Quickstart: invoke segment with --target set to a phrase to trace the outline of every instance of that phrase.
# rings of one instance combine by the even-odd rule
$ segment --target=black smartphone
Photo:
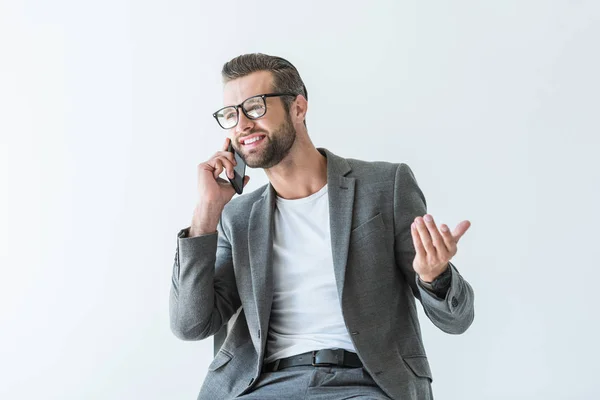
[[[228,149],[229,152],[233,153],[237,164],[234,167],[234,178],[232,179],[227,176],[228,179],[234,188],[237,194],[242,194],[243,190],[243,185],[245,174],[246,164],[244,161],[234,149],[230,141]]]

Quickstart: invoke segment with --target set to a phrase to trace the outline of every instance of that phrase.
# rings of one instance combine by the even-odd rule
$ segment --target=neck
[[[327,159],[315,147],[307,136],[299,135],[293,145],[288,155],[279,163],[275,166],[264,170],[277,195],[285,199],[297,199],[309,196],[322,188],[327,182]]]

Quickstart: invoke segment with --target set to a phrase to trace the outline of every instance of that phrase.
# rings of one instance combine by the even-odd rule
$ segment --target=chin
[[[268,160],[270,151],[269,147],[262,147],[264,148],[254,149],[250,150],[249,152],[243,153],[243,158],[247,166],[251,168],[264,168],[263,165],[265,165],[271,160]]]
[[[247,159],[246,164],[248,167],[253,168],[268,168],[270,167],[268,162],[266,162],[270,160],[266,160],[259,158],[249,158],[251,159]]]

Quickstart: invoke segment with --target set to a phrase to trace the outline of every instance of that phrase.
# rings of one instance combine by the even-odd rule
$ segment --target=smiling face
[[[292,147],[296,138],[296,132],[289,114],[285,109],[281,97],[269,97],[265,98],[267,110],[266,114],[257,119],[250,119],[246,117],[240,108],[239,113],[239,120],[237,126],[228,130],[228,134],[235,149],[250,168],[271,168],[283,160]],[[224,105],[238,105],[250,97],[257,95],[273,93],[272,74],[267,71],[259,71],[227,82],[224,89]]]

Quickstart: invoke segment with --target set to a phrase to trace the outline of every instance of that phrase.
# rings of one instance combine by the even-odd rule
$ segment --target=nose
[[[254,121],[250,119],[243,113],[241,109],[239,111],[239,116],[238,123],[235,128],[236,134],[236,136],[239,136],[247,132],[251,131],[254,126]]]

